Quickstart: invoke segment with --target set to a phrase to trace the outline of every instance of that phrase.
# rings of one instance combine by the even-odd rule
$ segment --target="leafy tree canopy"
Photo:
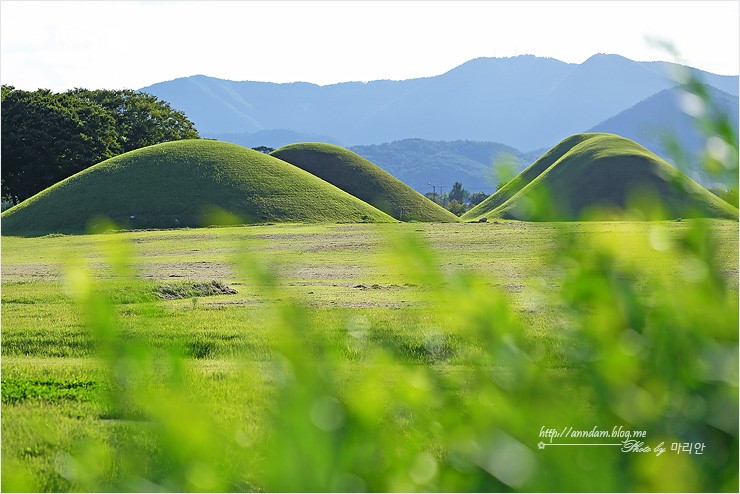
[[[77,89],[58,94],[46,89],[29,92],[3,85],[2,90],[2,129],[1,142],[2,164],[2,197],[11,198],[15,204],[92,165],[121,153],[162,142],[199,137],[194,126],[182,112],[172,109],[169,104],[151,95],[130,90],[95,90]]]
[[[472,205],[476,205],[480,203],[488,197],[488,195],[483,192],[475,192],[470,195],[469,200]]]
[[[115,119],[122,151],[125,152],[164,142],[185,139],[200,138],[193,124],[183,112],[174,109],[165,101],[158,100],[155,96],[146,93],[129,90],[96,90],[76,89],[69,92],[79,98],[99,104]]]
[[[462,215],[466,210],[466,206],[455,199],[451,199],[447,206],[447,209],[454,214],[458,216]]]
[[[451,191],[449,193],[449,201],[456,201],[459,203],[463,203],[465,196],[465,190],[460,182],[455,182],[452,187]]]

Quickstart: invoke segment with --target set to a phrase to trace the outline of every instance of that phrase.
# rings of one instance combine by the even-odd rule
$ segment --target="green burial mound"
[[[338,146],[321,143],[301,143],[285,146],[274,151],[271,155],[309,172],[401,221],[438,222],[456,222],[460,220],[456,216],[417,192],[376,165],[353,152]]]
[[[389,222],[394,220],[377,209],[307,172],[278,159],[238,145],[210,140],[185,140],[154,145],[126,153],[102,162],[60,182],[2,213],[2,234],[32,236],[53,233],[79,233],[87,231],[91,223],[105,217],[124,229],[198,227],[217,222],[214,211],[231,213],[240,223],[285,222]]]
[[[465,221],[478,221],[484,218],[497,218],[533,221],[566,221],[586,219],[665,219],[698,217],[738,219],[738,209],[724,201],[648,150],[633,141],[614,134],[590,133],[575,135],[564,139],[521,173],[463,216]]]

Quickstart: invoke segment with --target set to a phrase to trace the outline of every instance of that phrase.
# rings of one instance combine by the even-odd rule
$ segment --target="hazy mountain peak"
[[[591,62],[598,62],[617,61],[621,62],[634,63],[634,61],[630,59],[623,56],[617,54],[603,53],[596,53],[582,63],[585,64]]]
[[[432,140],[470,140],[502,142],[526,151],[550,146],[567,136],[590,128],[658,92],[677,85],[663,70],[667,63],[633,61],[620,55],[599,53],[579,65],[531,55],[501,58],[481,57],[466,62],[439,76],[404,80],[343,83],[321,86],[305,82],[280,84],[248,81],[236,82],[199,75],[156,84],[143,89],[185,111],[203,135],[226,133],[253,133],[269,129],[283,129],[306,134],[322,135],[347,145],[379,143],[414,137]],[[709,84],[736,95],[738,78],[703,73]]]

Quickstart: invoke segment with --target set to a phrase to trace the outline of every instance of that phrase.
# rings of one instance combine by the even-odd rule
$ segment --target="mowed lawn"
[[[275,351],[280,339],[274,332],[275,309],[291,303],[304,308],[310,330],[337,351],[332,364],[339,376],[351,384],[361,370],[377,364],[352,345],[364,339],[388,350],[396,360],[411,367],[437,366],[443,375],[465,375],[477,361],[478,349],[449,329],[457,325],[456,302],[465,290],[464,273],[474,273],[475,286],[501,295],[522,325],[524,343],[537,346],[547,369],[567,379],[572,369],[561,360],[571,342],[566,337],[573,316],[558,296],[562,271],[554,266],[564,235],[610,245],[625,254],[623,262],[682,284],[689,266],[667,247],[692,226],[692,222],[497,223],[268,225],[31,238],[2,237],[2,435],[3,479],[10,485],[55,492],[89,486],[71,458],[82,440],[112,444],[124,437],[148,451],[156,450],[145,424],[117,416],[103,397],[109,386],[99,346],[78,299],[86,275],[115,303],[115,329],[123,340],[132,339],[156,349],[176,348],[186,364],[192,396],[203,397],[218,423],[239,423],[252,443],[270,434],[262,415],[275,401]],[[409,480],[377,485],[369,483],[309,484],[305,487],[335,485],[337,490],[362,489],[426,490],[436,487],[468,489],[469,485],[438,476],[439,457],[433,455],[411,464]],[[738,222],[711,221],[719,269],[731,291],[737,293],[738,263]],[[184,484],[160,482],[173,489],[260,489],[264,479],[246,473],[242,484],[208,484],[208,475],[188,477]],[[634,486],[593,478],[558,484],[531,484],[566,489]],[[203,296],[198,287],[212,280],[237,292]],[[527,488],[530,484],[492,470],[504,488]],[[588,410],[588,393],[574,384],[573,398]],[[119,489],[152,490],[152,484],[114,484]],[[244,375],[259,376],[247,393],[239,383]],[[510,371],[504,365],[491,371],[505,382]],[[401,377],[390,372],[379,374],[390,383]],[[531,424],[533,434],[546,424]],[[291,484],[271,484],[290,490]],[[445,290],[455,291],[447,300]]]

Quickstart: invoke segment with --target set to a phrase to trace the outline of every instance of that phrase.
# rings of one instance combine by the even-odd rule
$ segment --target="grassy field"
[[[737,490],[737,335],[738,223],[722,222],[497,223],[272,225],[23,238],[2,236],[2,490],[237,490],[444,491],[543,490],[548,491]],[[614,426],[646,430],[650,443],[707,442],[705,456],[630,454],[607,448],[538,448],[542,426],[610,429]]]

